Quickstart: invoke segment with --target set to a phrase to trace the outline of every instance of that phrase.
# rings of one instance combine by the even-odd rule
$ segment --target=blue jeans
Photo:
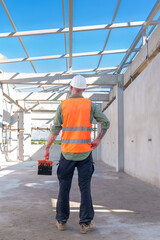
[[[81,200],[79,217],[80,219],[79,224],[83,223],[90,224],[94,216],[94,211],[92,203],[91,190],[91,181],[92,175],[94,171],[93,159],[92,158],[92,153],[90,153],[90,155],[85,159],[81,161],[77,161],[67,160],[64,158],[62,154],[61,155],[59,165],[57,170],[57,174],[59,181],[59,192],[56,209],[56,217],[57,221],[62,223],[66,223],[69,217],[70,212],[69,201],[69,195],[71,187],[72,179],[74,173],[75,167],[77,167],[78,173],[78,183],[81,195]]]

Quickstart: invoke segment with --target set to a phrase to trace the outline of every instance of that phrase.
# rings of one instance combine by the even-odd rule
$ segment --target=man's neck
[[[80,91],[72,90],[72,94],[78,94],[82,95],[83,91]]]

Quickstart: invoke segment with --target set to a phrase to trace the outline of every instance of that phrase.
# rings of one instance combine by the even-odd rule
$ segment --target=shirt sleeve
[[[52,134],[56,136],[57,135],[58,135],[62,128],[63,120],[61,105],[62,104],[60,104],[57,109],[56,114],[54,118],[53,125],[50,131]]]
[[[101,124],[101,128],[104,129],[108,129],[110,126],[110,122],[106,116],[101,110],[95,103],[91,103],[93,104],[91,106],[93,110],[92,109],[93,113],[93,117],[97,120],[96,121]]]

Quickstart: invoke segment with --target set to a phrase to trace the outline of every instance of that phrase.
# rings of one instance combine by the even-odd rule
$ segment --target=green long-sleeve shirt
[[[101,124],[101,128],[104,129],[108,129],[110,125],[110,123],[108,119],[105,115],[95,103],[91,102],[91,108],[90,123],[92,123],[93,119],[94,118],[95,118],[97,122]],[[61,104],[60,104],[57,109],[55,118],[54,119],[54,123],[51,129],[51,133],[54,135],[58,135],[60,131],[62,128],[63,120],[63,116],[62,111]],[[89,156],[90,152],[78,153],[70,153],[62,152],[63,156],[68,160],[74,160],[76,161],[83,160]],[[73,94],[69,97],[72,98],[79,98],[84,97],[80,94]]]

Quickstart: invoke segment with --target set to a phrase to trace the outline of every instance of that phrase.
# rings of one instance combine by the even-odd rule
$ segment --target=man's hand
[[[95,140],[91,142],[91,148],[94,149],[99,145],[100,141],[100,139],[95,139]]]
[[[51,146],[55,140],[57,136],[58,135],[52,135],[54,134],[50,133],[47,144],[46,143],[46,147],[45,152],[43,156],[45,160],[49,160],[49,150]]]
[[[105,134],[107,130],[108,129],[101,129],[101,130],[98,136],[95,140],[91,142],[91,148],[95,149],[99,144],[101,140]]]
[[[107,130],[108,129],[101,129],[101,130],[98,136],[95,140],[91,142],[91,148],[94,149],[98,146],[101,140],[105,134]]]
[[[47,147],[45,150],[44,156],[43,156],[45,160],[49,160],[49,149]]]

